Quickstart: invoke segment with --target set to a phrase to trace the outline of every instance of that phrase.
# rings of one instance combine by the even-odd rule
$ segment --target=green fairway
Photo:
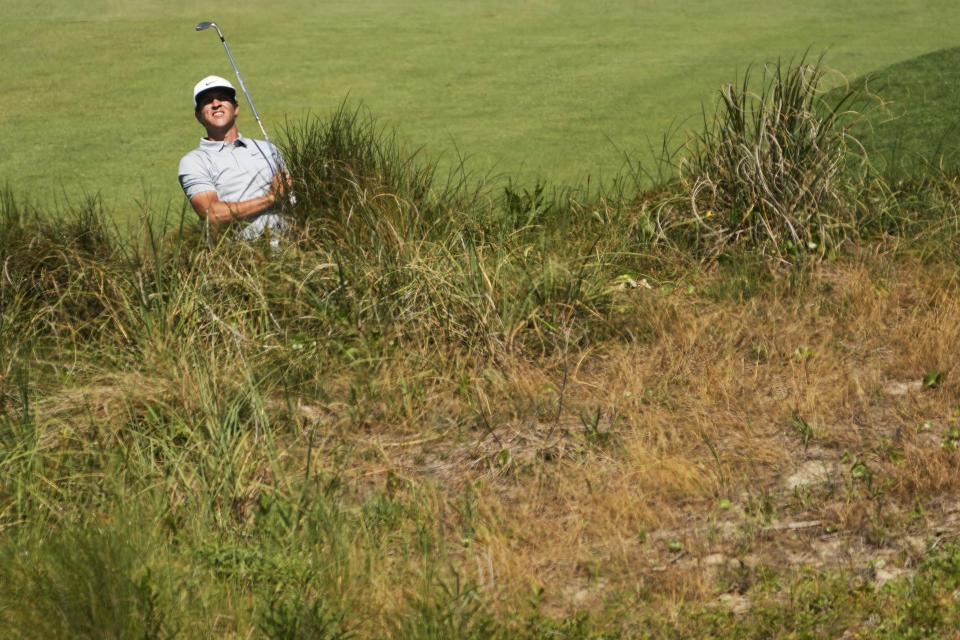
[[[852,86],[863,90],[862,97],[854,106],[870,115],[854,132],[878,168],[895,176],[924,170],[933,162],[949,170],[958,166],[960,147],[960,46],[938,51],[890,66],[857,80]]]
[[[346,97],[364,104],[386,125],[397,128],[405,142],[451,165],[462,155],[473,170],[529,180],[541,176],[552,182],[579,183],[611,176],[621,165],[624,153],[641,160],[666,131],[698,126],[701,103],[750,65],[778,58],[797,58],[806,50],[826,53],[825,64],[850,78],[957,43],[954,4],[945,0],[784,2],[699,0],[685,2],[610,0],[597,3],[415,0],[237,2],[205,10],[185,1],[90,0],[86,2],[7,0],[0,9],[6,47],[0,74],[0,132],[11,150],[0,161],[0,172],[15,189],[38,201],[101,191],[108,209],[128,216],[144,197],[155,206],[182,202],[175,175],[178,158],[195,145],[202,131],[192,117],[190,95],[194,81],[209,73],[235,77],[214,32],[195,33],[193,26],[202,19],[219,22],[268,129],[279,138],[284,120],[299,120],[309,113],[326,114]],[[241,103],[241,125],[248,136],[256,129],[245,104]]]

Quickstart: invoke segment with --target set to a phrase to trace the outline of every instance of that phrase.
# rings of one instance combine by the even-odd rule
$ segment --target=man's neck
[[[222,131],[218,129],[207,129],[207,140],[216,141],[232,144],[239,136],[238,130],[235,124],[227,129]]]

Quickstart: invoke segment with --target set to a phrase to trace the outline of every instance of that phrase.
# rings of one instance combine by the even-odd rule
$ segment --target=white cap
[[[193,93],[194,108],[197,109],[197,97],[202,93],[208,90],[216,88],[228,89],[235,99],[236,91],[232,84],[227,80],[219,76],[211,75],[202,79],[195,85]]]

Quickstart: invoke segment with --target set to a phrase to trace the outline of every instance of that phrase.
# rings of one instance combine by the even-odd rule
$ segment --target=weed
[[[302,598],[283,593],[273,595],[260,614],[258,625],[264,636],[272,640],[346,640],[356,635],[345,626],[344,612],[331,611],[323,600],[306,601]]]
[[[582,411],[579,413],[580,421],[584,428],[584,434],[587,441],[594,446],[603,447],[614,445],[618,447],[617,437],[618,439],[617,426],[623,417],[620,415],[616,415],[610,420],[608,425],[604,428],[601,424],[604,412],[599,406],[590,411]]]
[[[793,411],[791,417],[791,423],[802,439],[805,448],[808,446],[809,442],[814,436],[814,431],[807,421]]]
[[[939,385],[943,377],[943,372],[934,370],[930,370],[924,375],[922,381],[923,386],[927,388],[934,388]]]

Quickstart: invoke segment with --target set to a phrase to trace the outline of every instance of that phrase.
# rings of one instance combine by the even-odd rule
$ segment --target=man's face
[[[198,96],[198,103],[196,113],[197,118],[207,129],[226,129],[233,125],[238,111],[238,107],[229,91],[217,89],[213,89]]]

